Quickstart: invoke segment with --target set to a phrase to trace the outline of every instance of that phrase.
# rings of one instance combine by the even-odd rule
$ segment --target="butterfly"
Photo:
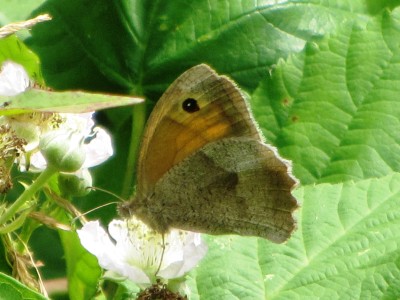
[[[233,234],[262,237],[277,243],[287,240],[297,225],[292,213],[298,208],[298,202],[291,193],[298,181],[291,173],[291,163],[280,157],[276,149],[270,145],[266,144],[255,122],[245,98],[237,87],[229,78],[219,75],[207,65],[201,64],[188,70],[175,80],[156,104],[149,118],[143,136],[138,161],[136,194],[130,202],[123,204],[120,208],[121,215],[126,216],[134,215],[160,233],[165,233],[171,228],[214,234]]]

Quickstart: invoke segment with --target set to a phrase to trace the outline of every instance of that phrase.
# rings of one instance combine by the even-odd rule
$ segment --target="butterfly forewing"
[[[223,138],[235,136],[247,136],[260,139],[259,133],[255,126],[247,105],[242,95],[235,85],[226,77],[218,75],[206,65],[199,65],[187,71],[178,78],[163,95],[156,105],[149,119],[142,142],[139,160],[137,189],[146,194],[150,194],[156,182],[173,166],[208,143]],[[197,103],[199,110],[194,112],[185,111],[183,105],[186,99],[194,99]]]

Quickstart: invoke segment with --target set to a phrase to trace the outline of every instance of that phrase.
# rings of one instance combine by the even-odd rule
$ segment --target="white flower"
[[[50,132],[60,136],[72,136],[70,133],[79,134],[82,140],[88,139],[88,142],[82,145],[86,158],[81,168],[89,168],[100,164],[113,155],[113,150],[110,136],[105,130],[99,127],[94,127],[94,122],[92,119],[93,112],[78,114],[74,114],[62,113],[58,114],[48,113],[40,113],[36,112],[9,116],[0,116],[0,125],[7,124],[15,133],[19,137],[25,140],[24,152],[26,153],[26,157],[22,155],[19,161],[21,170],[26,170],[26,160],[29,156],[29,167],[31,171],[42,171],[48,166],[43,156],[39,151],[39,145],[41,138]],[[5,61],[0,72],[0,96],[13,96],[23,92],[29,87],[30,82],[28,74],[22,66],[11,61]]]
[[[143,223],[133,217],[132,219],[123,221],[119,220],[113,220],[109,225],[109,230],[110,237],[100,226],[98,221],[94,221],[86,223],[81,230],[77,231],[82,244],[87,250],[98,258],[99,265],[103,268],[112,272],[120,276],[126,277],[138,284],[150,284],[155,282],[156,275],[165,279],[179,278],[196,266],[206,253],[207,247],[201,238],[199,233],[196,233],[173,229],[169,233],[164,235],[164,241],[165,249],[163,255],[163,240],[162,235],[152,230]],[[115,241],[111,241],[110,236]]]
[[[57,136],[69,136],[71,132],[77,139],[88,140],[88,142],[83,143],[82,148],[85,153],[85,159],[81,168],[83,169],[92,167],[101,164],[111,156],[113,155],[112,141],[110,135],[103,129],[99,127],[94,127],[94,122],[92,118],[93,112],[76,114],[64,113],[60,113],[59,118],[60,122],[56,128],[49,129],[49,127],[39,127],[39,137],[35,139],[30,143],[28,141],[29,148],[25,151],[31,151],[30,162],[30,171],[41,171],[45,169],[47,165],[47,162],[38,148],[38,144],[37,140],[41,140],[50,134]],[[20,166],[21,170],[26,170],[26,162],[23,156],[20,161]]]
[[[14,96],[25,91],[29,86],[30,82],[29,77],[27,73],[23,67],[19,64],[15,63],[11,61],[5,61],[2,66],[0,73],[0,96]]]

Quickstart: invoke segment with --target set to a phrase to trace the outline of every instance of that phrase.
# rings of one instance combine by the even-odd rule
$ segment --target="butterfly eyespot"
[[[192,98],[187,98],[187,99],[183,101],[182,106],[183,110],[184,110],[189,113],[192,113],[200,110],[200,107],[198,105],[197,100],[196,100]]]

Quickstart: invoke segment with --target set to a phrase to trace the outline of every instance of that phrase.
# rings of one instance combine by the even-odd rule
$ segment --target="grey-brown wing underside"
[[[263,237],[278,243],[285,241],[294,229],[296,225],[292,213],[298,206],[296,199],[290,194],[297,181],[291,176],[289,163],[279,157],[274,148],[268,146],[257,140],[246,138],[227,138],[207,145],[172,168],[159,180],[155,187],[154,193],[147,204],[155,221],[163,227],[171,227],[213,234],[236,234]]]

